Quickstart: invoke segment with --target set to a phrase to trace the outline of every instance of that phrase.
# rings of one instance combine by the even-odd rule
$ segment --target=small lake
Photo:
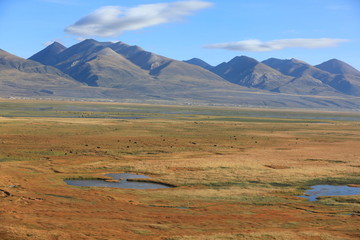
[[[317,197],[326,196],[338,196],[355,195],[359,195],[360,193],[360,187],[339,186],[329,185],[316,185],[311,187],[311,189],[307,190],[303,196],[299,196],[299,197],[303,197],[308,199],[310,201],[316,201]]]
[[[134,189],[156,189],[171,188],[171,186],[164,184],[148,182],[127,181],[129,180],[127,179],[136,179],[149,178],[148,176],[125,173],[110,173],[104,175],[112,178],[115,180],[119,180],[117,181],[108,181],[100,179],[80,180],[73,179],[71,180],[63,180],[69,185],[75,186],[90,187],[109,187],[113,188]]]

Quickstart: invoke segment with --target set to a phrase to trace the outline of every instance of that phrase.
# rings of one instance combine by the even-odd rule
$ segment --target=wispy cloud
[[[296,39],[283,39],[275,40],[264,42],[256,39],[246,40],[234,42],[211,44],[204,46],[205,48],[218,49],[225,49],[235,51],[257,52],[272,51],[279,50],[287,48],[306,48],[310,49],[332,47],[336,47],[339,43],[351,41],[348,39],[342,39],[324,38],[310,39],[298,38]]]
[[[212,6],[213,4],[209,2],[198,0],[190,0],[188,1],[183,1],[168,3],[160,3],[139,5],[133,8],[129,8],[118,6],[107,6],[100,8],[81,19],[72,25],[68,26],[65,30],[65,32],[79,36],[90,36],[111,37],[115,37],[121,34],[125,31],[137,30],[156,25],[182,20],[184,16],[192,15],[195,11]]]

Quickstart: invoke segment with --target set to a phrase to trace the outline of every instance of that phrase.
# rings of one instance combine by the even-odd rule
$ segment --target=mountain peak
[[[246,56],[241,55],[243,56],[237,56],[232,59],[232,61],[231,59],[229,63],[231,62],[235,62],[239,63],[242,62],[245,63],[243,62],[251,63],[249,62],[254,63],[259,63],[256,59]]]
[[[64,51],[59,54],[60,62],[65,62],[72,61],[79,58],[93,54],[111,45],[113,43],[109,42],[99,42],[93,39],[87,39],[85,40],[80,42],[68,48]],[[59,65],[59,62],[56,64]]]
[[[139,53],[144,51],[142,48],[136,45],[134,45],[132,46],[122,42],[118,42],[114,44],[113,44],[111,48],[116,52],[123,55],[124,56],[128,58],[132,58],[133,57]]]
[[[309,64],[301,60],[295,58],[291,58],[289,61],[296,64],[304,64],[309,65]]]
[[[51,65],[55,64],[57,56],[60,53],[67,49],[67,48],[58,42],[54,41],[56,42],[54,42],[41,51],[35,54],[28,59],[39,62],[46,65]]]
[[[66,47],[60,43],[56,41],[53,42],[53,43],[48,46],[48,47],[58,49],[62,51],[66,49]]]
[[[271,71],[271,69],[258,61],[250,57],[244,56],[237,56],[230,60],[229,62],[220,64],[212,69],[210,70],[212,71],[230,82],[238,84],[243,86],[252,87],[257,84],[261,81],[257,76],[262,76],[264,71],[269,70]]]
[[[111,56],[115,57],[115,56],[117,57],[121,55],[118,54],[110,48],[108,47],[105,48],[101,49],[100,51],[96,53],[96,55],[105,56]]]
[[[332,59],[315,66],[316,67],[322,70],[335,74],[347,74],[351,75],[360,76],[360,71],[359,71],[353,67],[346,63],[337,59]]]
[[[245,56],[236,56],[227,63],[228,66],[230,67],[234,67],[238,69],[247,69],[255,67],[260,62],[256,60],[256,59]]]
[[[99,42],[93,39],[86,39],[70,47],[69,50],[70,48],[79,49],[89,49],[94,50],[94,48],[98,50],[98,48],[102,48],[107,47],[113,44],[114,43],[108,42]]]
[[[296,64],[305,65],[309,65],[309,64],[301,60],[295,58],[287,59],[270,58],[261,62],[271,67],[273,66],[271,65],[285,65],[283,64],[291,65]]]
[[[195,65],[202,67],[206,69],[211,69],[214,67],[201,59],[197,58],[193,58],[189,60],[184,60],[184,62]]]
[[[262,63],[282,73],[283,74],[290,76],[297,77],[301,76],[306,71],[312,67],[311,65],[303,61],[294,58],[288,59],[283,59],[269,58],[271,59],[264,60]]]
[[[88,44],[98,44],[99,42],[93,39],[86,39],[82,41],[81,42],[81,43]]]

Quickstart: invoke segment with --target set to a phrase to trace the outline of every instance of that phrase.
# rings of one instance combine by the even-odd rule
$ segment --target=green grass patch
[[[356,184],[360,184],[360,177],[352,177],[336,178],[329,177],[325,178],[321,178],[313,179],[309,180],[304,183],[303,182],[303,187],[307,187],[305,188],[315,185],[339,185]]]

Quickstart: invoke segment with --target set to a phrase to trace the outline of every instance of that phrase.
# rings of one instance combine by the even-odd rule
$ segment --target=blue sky
[[[0,48],[21,57],[27,58],[44,48],[49,43],[57,41],[68,47],[86,38],[93,38],[99,41],[122,41],[131,45],[137,45],[149,51],[179,60],[187,60],[193,57],[198,57],[213,65],[229,60],[236,56],[245,55],[261,61],[271,57],[283,59],[296,58],[315,65],[330,59],[336,58],[346,62],[360,70],[360,0],[212,0],[70,0],[0,0]]]

